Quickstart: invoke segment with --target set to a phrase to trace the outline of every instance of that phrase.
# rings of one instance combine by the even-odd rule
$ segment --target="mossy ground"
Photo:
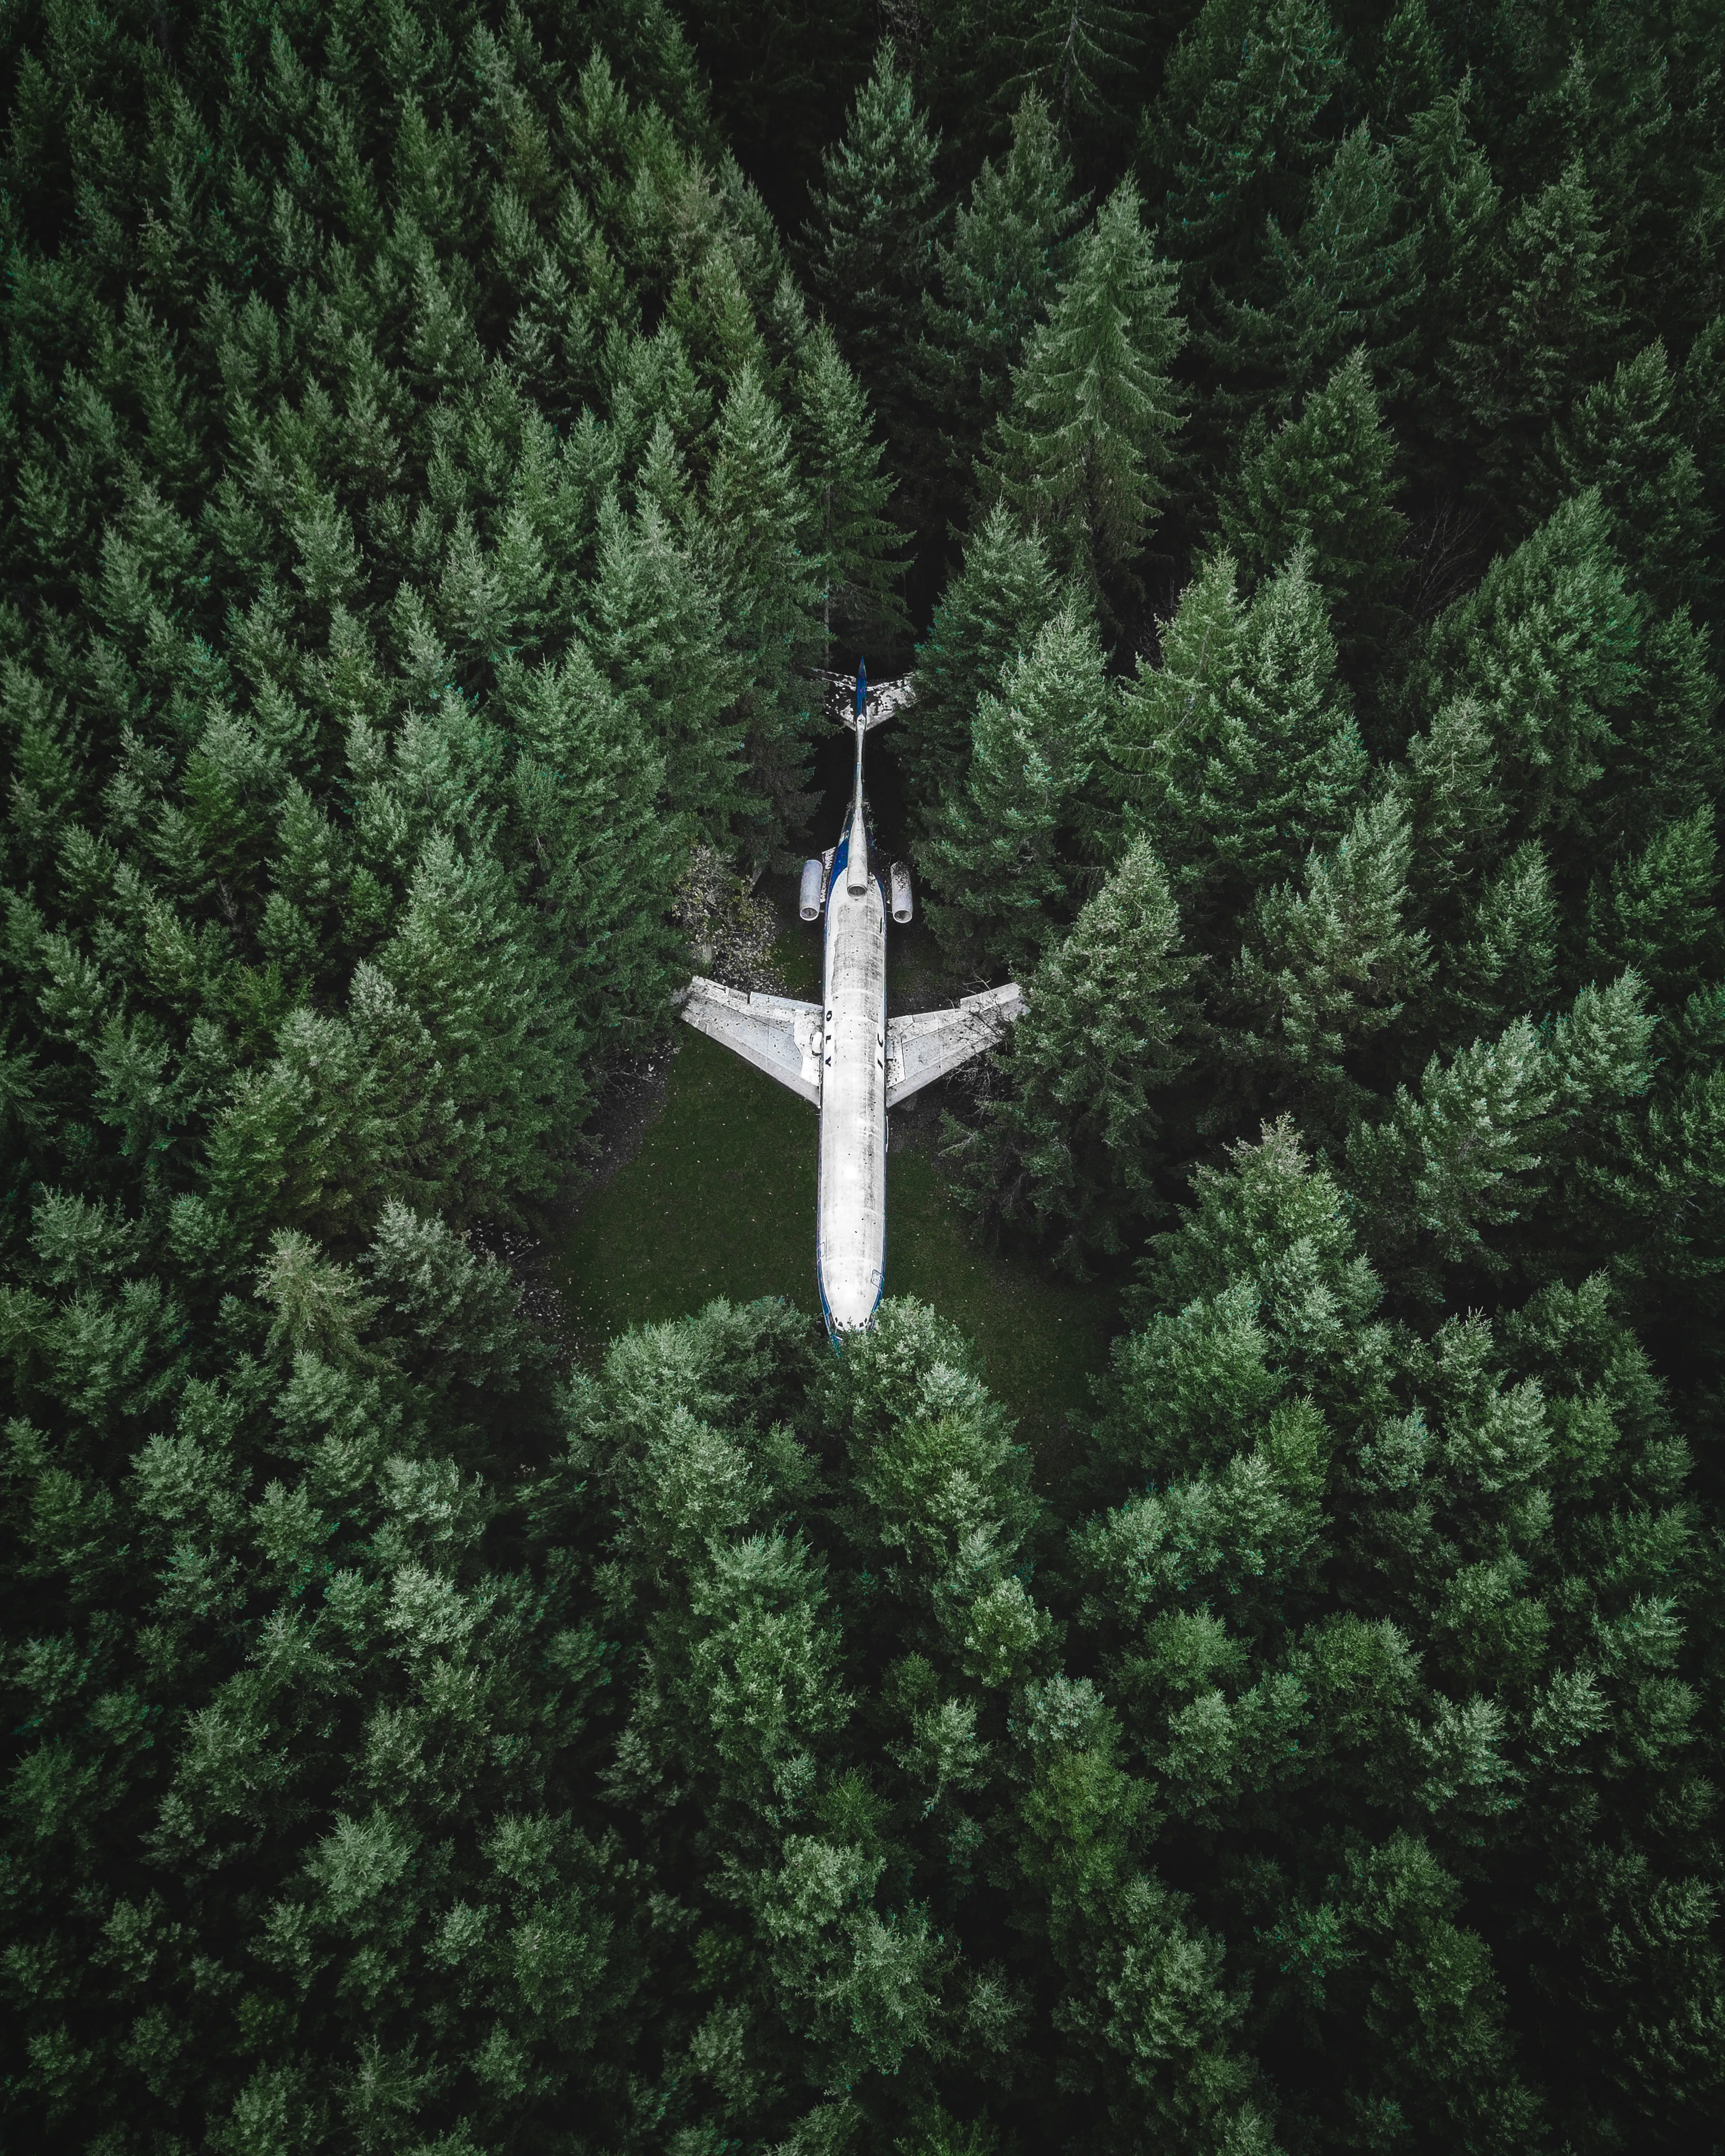
[[[813,1313],[818,1307],[814,1266],[817,1120],[815,1110],[703,1035],[681,1027],[663,1105],[630,1162],[587,1200],[553,1263],[584,1353],[593,1357],[628,1326],[674,1317],[721,1295],[737,1301],[779,1294]],[[1025,1261],[990,1254],[977,1245],[929,1150],[906,1147],[889,1153],[886,1292],[926,1300],[975,1340],[990,1387],[1019,1417],[1023,1435],[1045,1462],[1057,1451],[1063,1419],[1087,1413],[1091,1376],[1104,1367],[1114,1305],[1108,1292],[1055,1285]],[[788,937],[784,971],[793,993],[816,993],[802,943]]]

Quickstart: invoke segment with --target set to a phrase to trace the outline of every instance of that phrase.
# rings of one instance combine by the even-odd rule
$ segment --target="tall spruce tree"
[[[919,364],[927,395],[939,414],[949,477],[945,499],[955,507],[973,485],[973,466],[985,435],[1009,404],[1012,377],[1032,331],[1045,320],[1071,265],[1076,231],[1083,220],[1083,203],[1075,195],[1071,162],[1062,152],[1049,105],[1034,90],[1026,92],[1013,118],[1011,146],[999,164],[986,159],[965,203],[956,208],[951,239],[936,244],[937,280],[927,292]]]
[[[719,608],[711,588],[644,483],[634,513],[627,516],[612,495],[601,506],[593,594],[595,650],[615,687],[665,746],[666,800],[675,816],[695,819],[722,839],[738,814],[750,820],[742,728],[736,709],[744,676],[741,664],[724,651]]]
[[[1002,64],[1007,95],[1024,88],[1046,102],[1068,143],[1081,142],[1086,149],[1119,135],[1126,115],[1144,27],[1139,13],[1111,0],[1031,0],[1031,4],[1008,15],[996,45],[997,64]]]
[[[892,480],[880,471],[882,447],[873,439],[866,398],[825,326],[810,336],[800,357],[795,386],[795,422],[803,469],[810,474],[810,550],[818,561],[822,581],[822,625],[830,666],[835,639],[845,650],[859,642],[897,641],[909,627],[899,589],[903,567],[897,552],[908,536],[891,526],[884,512],[893,491]]]
[[[1418,235],[1420,290],[1414,316],[1415,343],[1409,364],[1420,377],[1420,393],[1405,405],[1425,462],[1454,484],[1440,448],[1473,438],[1476,355],[1468,343],[1471,310],[1486,284],[1488,264],[1501,215],[1501,192],[1487,157],[1471,132],[1468,113],[1474,87],[1471,79],[1413,115],[1394,145],[1407,223]]]
[[[900,69],[890,40],[879,46],[869,79],[859,90],[842,138],[823,155],[824,184],[811,192],[814,218],[803,234],[811,285],[838,336],[842,352],[863,381],[880,413],[901,469],[911,439],[916,388],[912,367],[925,288],[933,259],[937,217],[935,172],[937,144],[916,104],[911,80]]]
[[[1368,762],[1336,671],[1336,649],[1323,598],[1301,552],[1246,604],[1239,598],[1232,560],[1214,556],[1184,594],[1165,634],[1160,666],[1142,661],[1115,714],[1112,747],[1127,833],[1142,832],[1166,861],[1189,930],[1204,947],[1222,939],[1256,888],[1291,873],[1310,848],[1333,841],[1347,827],[1364,786]]]
[[[729,645],[740,664],[747,685],[747,737],[752,776],[770,810],[759,824],[761,839],[798,818],[807,804],[801,789],[805,752],[803,739],[809,700],[802,670],[819,647],[819,565],[798,542],[810,528],[809,508],[793,461],[789,429],[752,367],[746,367],[735,382],[718,418],[708,501]]]
[[[1021,530],[1005,507],[998,505],[982,520],[969,542],[962,564],[936,607],[928,634],[916,648],[912,697],[896,749],[912,787],[915,813],[925,823],[937,816],[942,798],[960,798],[969,767],[972,726],[983,696],[998,689],[1007,665],[1025,651],[1057,608],[1060,588],[1040,534]]]
[[[1359,669],[1383,664],[1401,619],[1394,603],[1404,574],[1399,557],[1406,521],[1394,506],[1395,444],[1383,424],[1363,348],[1358,347],[1336,369],[1322,388],[1309,394],[1298,417],[1285,424],[1248,459],[1224,503],[1223,532],[1238,562],[1256,576],[1282,563],[1298,546],[1307,548],[1311,573],[1329,599],[1332,623],[1343,661]]]
[[[1660,613],[1701,602],[1707,583],[1707,554],[1711,523],[1693,452],[1673,424],[1671,379],[1663,346],[1656,341],[1618,367],[1609,381],[1596,383],[1553,429],[1545,461],[1551,492],[1575,494],[1596,486],[1609,521],[1612,543],[1631,588],[1643,593]]]
[[[1325,155],[1324,118],[1342,87],[1343,47],[1322,0],[1208,0],[1170,56],[1160,97],[1146,113],[1139,162],[1168,192],[1163,228],[1168,250],[1182,266],[1182,295],[1189,318],[1207,326],[1214,292],[1239,293],[1258,254],[1266,215],[1287,218]]]
[[[1219,380],[1211,400],[1212,422],[1265,409],[1285,416],[1296,395],[1316,383],[1353,344],[1364,342],[1376,373],[1394,394],[1404,387],[1420,281],[1418,231],[1404,228],[1393,151],[1386,146],[1373,146],[1363,123],[1343,139],[1329,164],[1313,176],[1305,214],[1291,231],[1273,215],[1268,219],[1255,297],[1214,302],[1214,323],[1204,334],[1204,350]]]
[[[1401,0],[1382,28],[1370,69],[1372,117],[1381,135],[1392,136],[1414,116],[1430,110],[1442,89],[1445,70],[1443,44],[1423,0]]]
[[[1108,689],[1096,628],[1069,599],[1003,672],[998,690],[983,694],[973,720],[970,766],[963,791],[947,795],[917,850],[917,860],[932,890],[930,922],[951,957],[984,973],[1029,964],[1074,912],[1093,844],[1086,824],[1086,784],[1106,729]]]
[[[1565,503],[1518,548],[1495,560],[1476,590],[1459,599],[1433,624],[1413,671],[1410,692],[1416,701],[1430,696],[1438,681],[1473,695],[1490,730],[1514,822],[1523,831],[1550,824],[1562,829],[1587,828],[1591,795],[1613,742],[1615,719],[1630,691],[1639,639],[1637,613],[1609,543],[1608,520],[1596,490]]]
[[[1184,334],[1173,307],[1173,275],[1158,258],[1142,221],[1136,188],[1127,182],[1111,197],[1077,246],[1073,270],[1049,319],[1034,333],[1014,380],[1011,408],[999,422],[991,456],[999,491],[1026,524],[1046,532],[1055,565],[1101,596],[1123,596],[1132,592],[1153,514],[1163,497],[1181,413],[1168,369]]]
[[[1549,425],[1565,414],[1604,362],[1617,360],[1624,341],[1620,272],[1582,162],[1577,157],[1555,180],[1522,203],[1502,231],[1495,275],[1501,293],[1494,311],[1454,349],[1473,417],[1482,435],[1481,465],[1495,504],[1506,515],[1513,515],[1517,490],[1525,482]]]
[[[979,1130],[959,1141],[970,1199],[987,1222],[1025,1227],[1045,1243],[1058,1266],[1081,1276],[1097,1255],[1112,1258],[1137,1242],[1166,1205],[1157,1181],[1163,1138],[1155,1098],[1178,1079],[1192,1060],[1193,961],[1181,951],[1178,913],[1161,865],[1142,839],[1130,848],[1061,943],[1042,960],[1028,985],[1029,1008],[1002,1059],[1004,1095],[990,1101]]]

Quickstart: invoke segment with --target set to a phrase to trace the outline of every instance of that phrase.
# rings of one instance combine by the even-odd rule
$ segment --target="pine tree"
[[[1482,1038],[1518,1016],[1539,1021],[1552,1004],[1556,980],[1559,918],[1548,864],[1539,842],[1528,839],[1513,851],[1500,872],[1486,880],[1459,926],[1451,950],[1445,954],[1445,1034],[1451,1039]]]
[[[1722,419],[1721,384],[1725,384],[1725,315],[1715,316],[1695,336],[1677,377],[1672,417],[1695,456],[1705,510],[1712,521],[1710,528],[1717,532],[1725,523],[1725,419]]]
[[[1160,1213],[1161,1131],[1155,1096],[1176,1081],[1192,1060],[1192,961],[1180,952],[1178,915],[1163,870],[1142,840],[1129,850],[1060,945],[1042,959],[1027,988],[1029,1006],[1000,1061],[1006,1091],[989,1102],[982,1126],[964,1142],[962,1154],[973,1204],[990,1220],[1026,1225],[1050,1246],[1056,1264],[1081,1276],[1095,1255],[1116,1256]]]
[[[1045,100],[1067,140],[1114,132],[1122,115],[1122,95],[1132,76],[1142,30],[1137,12],[1107,0],[1039,0],[1039,4],[1020,11],[999,57],[1006,62],[1006,86],[1009,95],[1022,87]]]
[[[1440,94],[1445,70],[1442,45],[1423,0],[1402,0],[1383,27],[1372,71],[1372,116],[1380,136],[1391,136],[1415,116],[1428,112]]]
[[[1606,757],[1605,801],[1596,823],[1612,851],[1645,844],[1667,823],[1691,816],[1718,798],[1725,776],[1725,750],[1716,723],[1722,690],[1710,662],[1710,638],[1684,609],[1641,628],[1635,672],[1617,721],[1617,741]]]
[[[913,790],[916,812],[925,821],[933,818],[942,798],[960,798],[969,767],[971,726],[983,696],[998,689],[1008,664],[1024,652],[1056,609],[1059,592],[1045,542],[1037,532],[1023,533],[1004,507],[998,505],[980,522],[957,571],[935,609],[928,635],[916,648],[913,697],[901,730],[898,753]]]
[[[1645,1092],[1651,1073],[1646,1053],[1654,1021],[1643,1012],[1643,985],[1631,971],[1604,987],[1584,988],[1553,1031],[1543,1035],[1525,1016],[1443,1062],[1435,1056],[1424,1075],[1418,1099],[1400,1087],[1383,1122],[1357,1125],[1348,1142],[1348,1177],[1361,1209],[1363,1236],[1379,1265],[1393,1270],[1404,1292],[1440,1304],[1449,1269],[1466,1269],[1464,1276],[1502,1276],[1517,1260],[1539,1270],[1540,1210],[1550,1191],[1561,1191],[1565,1160],[1588,1151],[1601,1122],[1622,1103]]]
[[[1034,332],[1014,379],[1011,412],[999,422],[992,459],[1002,495],[1027,525],[1046,531],[1056,567],[1077,575],[1092,592],[1129,592],[1165,483],[1181,414],[1168,371],[1184,331],[1173,309],[1173,274],[1158,259],[1141,221],[1136,188],[1127,182],[1111,196],[1078,245],[1073,270],[1048,321]]]
[[[820,561],[824,585],[822,618],[830,666],[834,638],[845,650],[872,639],[895,640],[909,629],[899,588],[903,567],[896,554],[909,535],[893,530],[885,516],[893,483],[879,471],[883,449],[872,440],[867,401],[825,327],[811,336],[802,357],[796,384],[798,434],[813,514],[810,548]]]
[[[499,687],[516,751],[510,777],[512,832],[527,886],[537,901],[537,952],[578,1015],[588,1040],[624,1051],[651,1037],[660,1024],[677,938],[668,916],[673,884],[682,866],[682,829],[667,825],[660,812],[665,767],[636,695],[612,695],[597,665],[579,644],[572,645],[558,667],[514,670]]]
[[[1608,876],[1595,879],[1588,897],[1585,968],[1596,980],[1614,978],[1627,966],[1633,968],[1657,1000],[1673,1007],[1720,974],[1725,955],[1717,904],[1717,849],[1713,811],[1704,808],[1684,821],[1671,824],[1638,854],[1615,865]]]
[[[916,103],[911,83],[897,65],[891,43],[882,41],[867,82],[859,90],[842,140],[823,154],[824,185],[811,191],[814,217],[803,234],[811,286],[838,335],[840,349],[875,401],[896,460],[901,464],[912,418],[913,382],[910,371],[919,324],[921,297],[932,264],[937,221],[935,166],[938,146]]]
[[[660,504],[648,495],[629,518],[610,495],[600,511],[598,553],[593,592],[596,650],[614,688],[632,707],[644,735],[657,741],[665,758],[666,799],[674,815],[721,834],[739,811],[746,813],[742,732],[735,714],[742,669],[723,653],[719,608],[704,578],[676,541]]]
[[[1484,439],[1483,465],[1497,502],[1509,514],[1551,422],[1565,414],[1604,361],[1615,360],[1622,338],[1622,315],[1616,269],[1582,162],[1576,158],[1550,184],[1523,203],[1502,231],[1497,274],[1503,294],[1489,320],[1489,332],[1455,340],[1451,363]]]
[[[764,851],[783,845],[782,832],[801,814],[802,732],[808,697],[799,671],[819,648],[819,570],[798,542],[809,526],[809,508],[793,469],[788,429],[752,367],[742,370],[720,413],[706,506],[715,533],[716,566],[730,644],[747,680],[747,737],[753,782],[769,812],[756,844]]]
[[[1467,82],[1414,114],[1394,147],[1409,226],[1418,234],[1421,291],[1414,313],[1414,354],[1408,363],[1422,378],[1422,392],[1410,415],[1432,449],[1472,436],[1476,354],[1467,346],[1469,316],[1486,282],[1486,267],[1501,213],[1501,192],[1487,158],[1471,134],[1466,114],[1472,85]]]
[[[1298,418],[1284,424],[1245,465],[1223,511],[1223,533],[1239,561],[1255,576],[1280,565],[1301,544],[1308,549],[1312,575],[1328,598],[1339,653],[1346,665],[1382,664],[1401,619],[1394,602],[1404,573],[1399,556],[1406,521],[1392,506],[1394,443],[1382,424],[1363,348],[1357,348],[1307,400]]]
[[[929,906],[930,923],[948,953],[984,972],[1026,964],[1055,937],[1084,876],[1084,791],[1103,732],[1107,690],[1096,629],[1068,603],[1040,629],[1034,644],[1004,670],[998,692],[983,693],[973,718],[970,770],[963,795],[947,795],[916,857],[934,894]]]
[[[1656,341],[1619,366],[1609,382],[1598,382],[1581,398],[1567,419],[1554,427],[1546,459],[1553,495],[1596,488],[1609,522],[1611,542],[1630,583],[1662,613],[1700,600],[1705,586],[1709,523],[1693,454],[1672,424],[1672,385],[1663,346]]]
[[[1031,332],[1046,318],[1072,263],[1075,234],[1084,218],[1070,162],[1061,152],[1049,106],[1034,90],[1028,90],[1014,116],[1011,147],[999,166],[986,159],[965,203],[956,209],[951,240],[936,244],[938,295],[932,285],[925,297],[926,326],[918,358],[927,393],[939,414],[949,469],[948,500],[957,501],[972,484],[972,468],[986,434],[1008,406],[1012,377]]]
[[[1408,923],[1411,844],[1400,803],[1392,791],[1361,807],[1333,850],[1309,855],[1297,893],[1289,884],[1259,891],[1229,983],[1229,998],[1240,1027],[1240,1047],[1276,1102],[1296,1100],[1312,1122],[1339,1130],[1360,1101],[1360,1058],[1372,1040],[1400,1015],[1404,1000],[1421,987],[1428,966],[1423,935]]]
[[[1142,832],[1165,860],[1190,932],[1203,946],[1225,937],[1227,925],[1257,889],[1291,873],[1311,848],[1332,843],[1348,825],[1363,788],[1367,762],[1336,674],[1336,654],[1324,603],[1301,552],[1245,607],[1236,593],[1234,564],[1224,554],[1213,557],[1186,592],[1164,636],[1162,666],[1142,663],[1115,716],[1113,758],[1122,777],[1125,830]]]
[[[1606,516],[1596,491],[1567,502],[1513,552],[1496,559],[1476,590],[1458,600],[1433,624],[1413,672],[1410,691],[1416,703],[1431,696],[1438,682],[1473,696],[1491,735],[1514,827],[1523,833],[1548,825],[1561,831],[1588,826],[1590,794],[1613,744],[1615,721],[1630,692],[1639,638],[1637,613],[1610,547]]]
[[[1212,291],[1240,292],[1259,249],[1266,215],[1289,216],[1323,156],[1323,117],[1341,86],[1342,48],[1328,11],[1312,0],[1208,0],[1170,58],[1161,96],[1147,117],[1140,158],[1169,181],[1164,244],[1182,266],[1182,299],[1197,331],[1209,326]]]
[[[1314,175],[1304,216],[1291,237],[1273,215],[1266,225],[1264,265],[1249,299],[1214,302],[1215,323],[1204,335],[1204,349],[1221,381],[1213,399],[1212,423],[1267,404],[1277,414],[1286,414],[1296,395],[1317,383],[1352,345],[1363,340],[1375,372],[1394,396],[1404,388],[1420,285],[1417,231],[1404,230],[1394,155],[1386,145],[1374,149],[1363,124],[1344,138],[1327,167]]]

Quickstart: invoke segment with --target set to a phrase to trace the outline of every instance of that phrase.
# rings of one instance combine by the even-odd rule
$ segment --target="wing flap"
[[[887,1029],[886,1105],[889,1111],[934,1081],[945,1075],[995,1044],[1025,1008],[1022,992],[1015,983],[963,998],[956,1007],[890,1019]]]
[[[820,1103],[821,1007],[763,993],[748,994],[698,976],[692,979],[680,1013],[681,1018],[814,1105]]]

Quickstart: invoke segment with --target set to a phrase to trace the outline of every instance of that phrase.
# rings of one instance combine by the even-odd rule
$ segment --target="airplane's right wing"
[[[957,1007],[889,1019],[886,1047],[886,1106],[889,1111],[931,1082],[950,1073],[1003,1037],[1008,1025],[1024,1013],[1024,995],[1016,983],[1009,984],[963,998]]]
[[[820,1099],[822,1007],[764,993],[748,994],[696,975],[692,980],[680,1014],[683,1019],[725,1045],[817,1106]]]

